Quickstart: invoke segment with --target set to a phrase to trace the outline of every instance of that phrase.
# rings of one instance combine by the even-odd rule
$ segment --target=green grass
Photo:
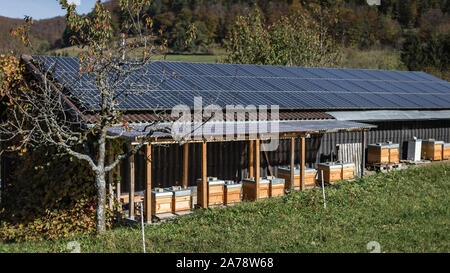
[[[368,252],[367,243],[374,241],[380,242],[381,252],[450,252],[450,219],[449,206],[450,164],[438,164],[423,167],[370,176],[351,182],[342,182],[326,188],[327,208],[323,208],[321,188],[303,192],[295,192],[280,198],[275,198],[253,202],[245,202],[228,208],[199,210],[190,215],[166,223],[145,227],[147,252]],[[141,235],[139,227],[123,227],[109,231],[103,236],[86,235],[54,242],[49,241],[0,244],[0,252],[67,252],[66,244],[74,239],[80,243],[82,252],[141,252]]]

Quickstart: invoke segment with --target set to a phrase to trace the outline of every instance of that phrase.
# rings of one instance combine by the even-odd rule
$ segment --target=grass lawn
[[[426,167],[416,167],[390,173],[367,176],[363,179],[352,182],[342,182],[326,188],[327,208],[323,208],[321,188],[303,192],[297,191],[280,198],[275,198],[253,202],[245,202],[231,207],[220,209],[197,210],[193,214],[166,223],[145,227],[147,252],[369,252],[366,245],[372,241],[379,242],[382,252],[450,252],[450,205],[449,200],[450,176],[450,164],[434,164]],[[75,240],[81,244],[81,252],[141,252],[141,230],[137,227],[124,227],[109,231],[103,236],[86,235],[54,242],[48,241],[34,243],[30,242],[7,244],[0,244],[0,252],[69,252],[66,248],[68,242]]]

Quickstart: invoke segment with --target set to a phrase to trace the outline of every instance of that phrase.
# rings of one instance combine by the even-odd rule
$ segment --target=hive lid
[[[333,169],[342,168],[342,164],[334,162],[328,162],[324,163],[319,163],[318,165],[326,168]]]
[[[446,147],[450,147],[450,143],[444,143],[444,145],[442,146]]]
[[[244,181],[242,182],[255,183],[255,179],[253,178],[246,178],[242,180]],[[269,184],[270,182],[270,181],[261,177],[259,183],[262,184]]]
[[[242,183],[238,183],[234,181],[228,180],[230,181],[225,181],[225,187],[228,188],[238,188],[242,187]],[[229,183],[229,182],[233,182],[234,183]]]
[[[369,147],[380,148],[399,148],[399,144],[395,143],[377,143],[375,144],[368,144]]]
[[[173,194],[173,192],[169,191],[165,190],[167,189],[162,189],[162,190],[161,192],[161,188],[156,188],[152,190],[152,196],[160,197],[163,196],[172,196]]]
[[[290,168],[286,167],[279,167],[278,170],[278,172],[286,173],[290,173]],[[305,168],[305,172],[307,173],[311,172],[315,172],[317,170],[313,168]],[[300,174],[300,170],[299,168],[295,168],[294,171],[294,175],[298,175]]]
[[[191,194],[191,190],[189,189],[182,189],[181,187],[179,188],[174,188],[170,187],[172,188],[166,188],[165,190],[169,192],[171,192],[176,196],[186,196]]]
[[[225,182],[224,180],[220,180],[216,178],[215,179],[209,180],[207,180],[207,184],[210,185],[215,185],[224,184]],[[202,182],[202,180],[203,179],[199,178],[198,177],[197,182]]]
[[[433,139],[427,139],[422,141],[428,143],[440,144],[444,144],[444,141],[437,140]]]
[[[341,165],[344,167],[348,167],[355,166],[355,163],[350,162],[348,163],[342,163]]]
[[[271,184],[276,184],[274,185],[279,184],[283,184],[285,183],[285,179],[281,178],[274,178],[269,180]]]

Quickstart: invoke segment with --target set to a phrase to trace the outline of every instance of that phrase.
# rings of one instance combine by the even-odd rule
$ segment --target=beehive
[[[310,188],[315,186],[316,180],[316,170],[311,168],[305,168],[305,177],[304,181],[305,185],[305,188]],[[291,188],[290,169],[291,168],[280,168],[282,167],[278,168],[278,177],[281,178],[285,179],[285,188],[287,189]],[[294,169],[294,188],[299,188],[300,186],[300,169],[295,168],[297,169]]]
[[[354,179],[355,167],[355,163],[342,163],[342,172],[341,179]]]
[[[422,139],[419,139],[415,138],[408,141],[407,160],[416,161],[420,161],[421,157],[421,151],[422,143]]]
[[[329,183],[333,183],[342,180],[342,164],[334,163],[335,162],[331,162],[327,163],[320,163],[318,164],[319,182],[321,182],[322,176],[322,172],[323,170],[323,174],[324,182]]]
[[[442,149],[443,149],[444,142],[442,141],[437,141],[433,139],[429,139],[427,140],[423,140],[422,143],[422,158],[430,160],[442,160],[443,153]]]
[[[443,153],[443,159],[445,160],[450,159],[450,143],[444,143],[443,146],[443,150],[442,155]]]
[[[242,185],[243,183],[243,198],[249,200],[256,200],[256,184],[254,178],[250,178],[252,179],[244,179]],[[259,198],[268,198],[269,196],[270,181],[266,179],[260,178],[259,185]]]
[[[208,206],[213,205],[220,205],[224,203],[224,187],[225,181],[217,179],[216,177],[208,177],[207,180],[207,202]],[[198,204],[202,204],[203,195],[202,192],[202,179],[197,179],[197,202]]]
[[[175,213],[183,212],[188,211],[191,209],[191,190],[189,189],[182,189],[182,188],[178,186],[176,187],[167,188],[166,190],[173,193],[172,198],[172,212]]]
[[[242,184],[240,183],[234,183],[236,182],[229,180],[231,181],[225,181],[224,188],[224,204],[227,205],[234,203],[241,202],[242,198]]]
[[[367,162],[371,164],[392,164],[399,163],[399,144],[383,143],[379,143],[375,144],[369,144],[368,147],[368,158]]]
[[[270,181],[269,188],[269,197],[273,197],[282,196],[284,195],[285,185],[285,180],[282,178],[278,178],[273,176],[269,176],[264,178]]]
[[[158,215],[166,213],[172,213],[172,204],[173,192],[171,192],[161,188],[156,188],[152,190],[152,215]]]

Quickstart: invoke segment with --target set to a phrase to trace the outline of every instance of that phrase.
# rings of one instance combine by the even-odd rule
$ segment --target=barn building
[[[400,144],[400,159],[406,159],[407,141],[414,137],[421,139],[432,138],[450,143],[450,83],[423,72],[271,66],[232,64],[194,63],[155,61],[133,76],[136,83],[146,87],[146,91],[138,95],[131,94],[121,106],[126,121],[137,129],[155,120],[157,113],[168,111],[177,105],[182,104],[194,109],[194,97],[202,97],[203,106],[214,104],[221,106],[230,105],[264,105],[268,107],[275,105],[279,107],[277,119],[280,123],[280,134],[284,134],[276,151],[260,152],[260,165],[257,171],[263,176],[271,174],[277,176],[279,167],[297,165],[304,161],[306,167],[316,168],[319,163],[339,160],[355,162],[357,176],[362,173],[365,160],[365,151],[368,144],[390,141]],[[207,145],[207,175],[238,181],[253,174],[253,158],[254,140],[246,138],[229,141],[193,142],[182,145],[175,143],[151,146],[152,161],[151,170],[152,187],[167,187],[173,185],[195,186],[197,179],[202,177],[202,145]],[[77,75],[79,64],[77,59],[64,57],[24,56],[23,60],[32,71],[50,68],[53,78],[65,86],[61,91],[76,95],[89,90],[89,86],[69,84]],[[128,192],[131,184],[127,180],[134,178],[135,191],[143,191],[146,186],[146,163],[142,156],[135,156],[131,177],[129,163],[124,161],[120,169],[125,183],[121,183],[121,193]],[[243,124],[248,124],[254,121],[250,115],[246,115]],[[130,134],[130,144],[137,135]],[[285,129],[291,125],[298,129]],[[96,102],[80,102],[91,105]]]

